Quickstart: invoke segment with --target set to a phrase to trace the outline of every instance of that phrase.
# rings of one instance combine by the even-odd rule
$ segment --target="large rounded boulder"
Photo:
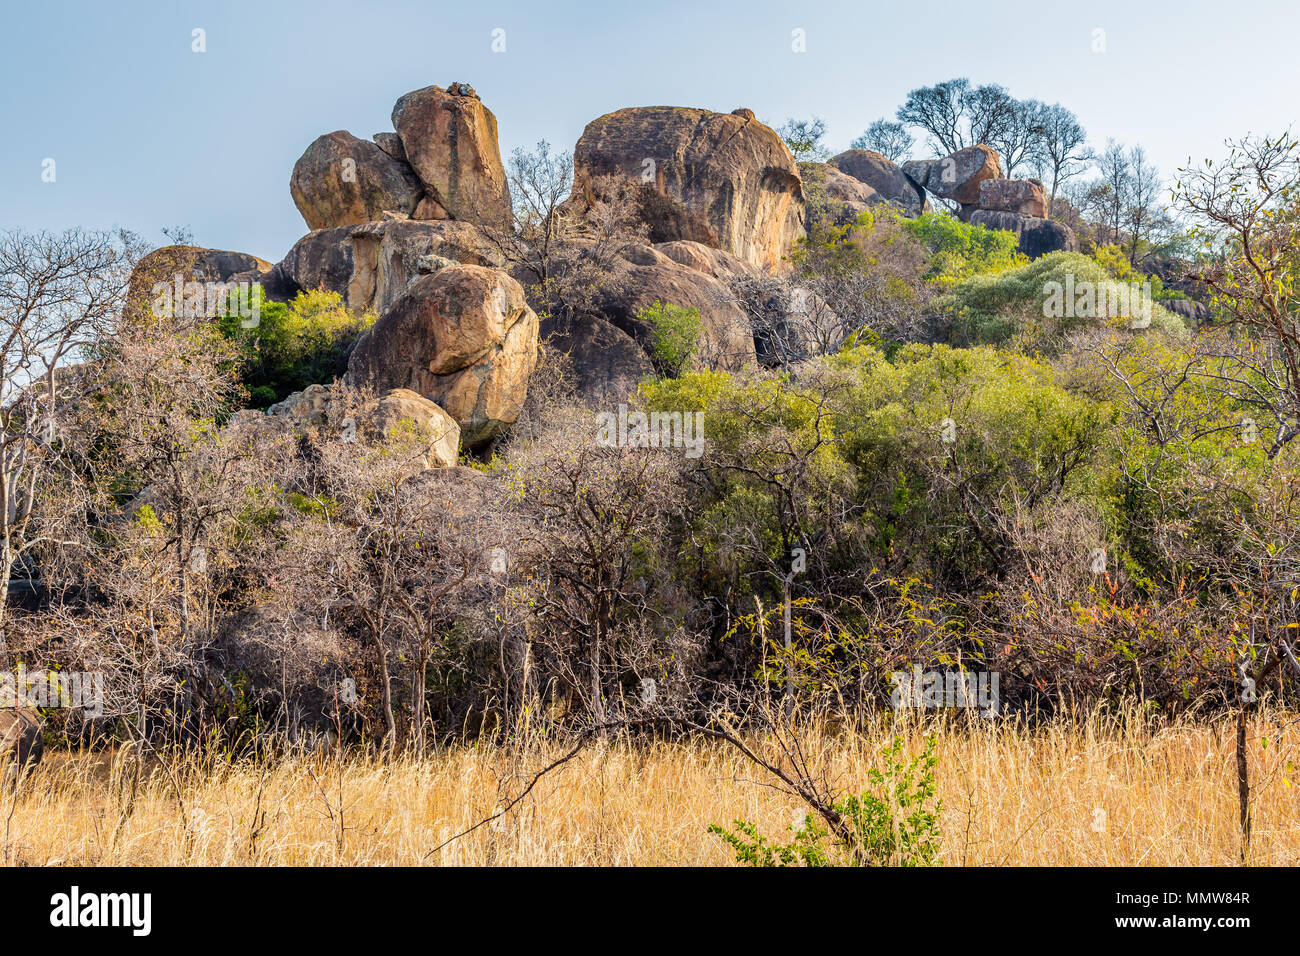
[[[345,131],[338,131],[317,137],[295,164],[290,181],[291,196],[310,229],[316,230],[380,220],[389,211],[406,217],[413,216],[424,194],[421,182],[409,167],[372,142],[360,139]]]
[[[630,180],[640,186],[640,208],[652,241],[690,240],[723,249],[758,267],[778,268],[803,229],[803,196],[798,168],[788,148],[776,132],[755,119],[749,109],[722,114],[700,109],[660,106],[622,109],[589,122],[575,148],[573,201],[581,210],[600,198],[601,182]]]
[[[0,762],[19,766],[39,763],[43,755],[44,745],[40,720],[35,710],[28,708],[0,707]]]
[[[525,301],[523,287],[506,273],[488,267],[453,264],[416,279],[357,343],[349,360],[348,382],[382,391],[397,388],[408,389],[437,403],[458,423],[465,447],[481,447],[517,419],[537,357],[538,318]]]
[[[920,187],[938,196],[959,203],[967,215],[979,205],[982,184],[986,181],[1003,177],[998,153],[986,145],[980,144],[956,151],[943,158],[908,162],[901,167],[906,176]]]

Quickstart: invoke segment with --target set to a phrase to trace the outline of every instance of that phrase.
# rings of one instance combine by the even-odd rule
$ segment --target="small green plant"
[[[656,300],[652,305],[637,312],[637,318],[651,328],[651,340],[655,359],[662,373],[673,378],[679,375],[696,349],[701,325],[701,317],[698,309],[681,307]]]
[[[809,866],[928,866],[940,864],[939,851],[941,800],[937,800],[935,738],[931,735],[922,754],[908,760],[899,736],[881,751],[883,769],[872,768],[868,773],[869,789],[832,804],[831,810],[839,819],[834,828],[824,825],[809,813],[798,827],[790,826],[795,838],[784,845],[767,840],[750,821],[736,820],[732,831],[715,824],[707,828],[731,847],[739,864],[764,867],[802,865]]]

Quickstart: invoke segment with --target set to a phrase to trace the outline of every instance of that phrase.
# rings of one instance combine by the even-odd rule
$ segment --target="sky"
[[[0,229],[128,228],[161,245],[163,227],[187,226],[197,244],[279,260],[307,229],[288,194],[292,165],[316,136],[343,128],[362,138],[391,129],[391,106],[403,93],[432,84],[470,83],[498,119],[502,153],[543,140],[570,151],[588,121],[621,107],[659,105],[701,107],[723,112],[747,106],[765,123],[820,115],[828,125],[827,145],[837,153],[879,116],[891,117],[910,89],[959,76],[1001,84],[1017,97],[1062,103],[1076,113],[1097,148],[1109,139],[1142,144],[1162,173],[1224,153],[1224,138],[1300,128],[1300,76],[1293,47],[1300,30],[1300,4],[1293,0],[1139,2],[938,4],[640,0],[636,2],[395,2],[248,2],[0,0]],[[196,52],[195,30],[202,30],[204,52]]]

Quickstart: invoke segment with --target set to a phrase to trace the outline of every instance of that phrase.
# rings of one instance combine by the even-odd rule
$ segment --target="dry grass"
[[[660,865],[711,865],[732,863],[725,847],[705,828],[739,818],[754,820],[767,835],[780,835],[803,809],[724,743],[659,743],[591,748],[551,774],[506,818],[429,855],[435,845],[490,813],[560,749],[520,753],[494,747],[456,747],[425,760],[301,757],[264,764],[243,762],[201,770],[196,766],[146,769],[132,801],[124,756],[53,755],[15,791],[0,792],[0,859],[9,864],[130,865]],[[930,726],[937,733],[945,863],[977,865],[1234,865],[1239,859],[1234,733],[1230,722],[1184,723],[1160,729],[1090,719],[1071,727],[991,729],[959,723]],[[1278,738],[1278,718],[1257,718],[1250,738],[1254,825],[1252,864],[1293,866],[1300,862],[1300,787],[1287,764],[1300,768],[1295,726]],[[866,769],[894,729],[882,722],[870,734],[815,736],[814,761],[844,789],[862,788]],[[923,745],[923,727],[901,728],[913,754]]]

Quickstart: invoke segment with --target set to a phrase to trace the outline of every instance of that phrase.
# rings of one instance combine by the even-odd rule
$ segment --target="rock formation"
[[[274,285],[272,264],[250,254],[184,245],[170,245],[154,250],[141,258],[134,267],[128,286],[128,299],[133,302],[150,297],[153,286],[158,283],[174,283],[178,275],[183,282],[218,283],[246,281],[260,283],[265,287]]]
[[[907,175],[902,168],[877,152],[864,149],[851,149],[833,157],[828,164],[840,172],[869,187],[879,197],[876,202],[887,201],[896,204],[907,216],[912,217],[919,215],[928,208],[924,190]]]
[[[1012,212],[984,210],[976,210],[970,217],[971,224],[983,226],[987,228],[1013,231],[1018,235],[1020,251],[1030,258],[1035,259],[1055,251],[1078,251],[1077,238],[1069,227],[1052,220],[1027,216]]]
[[[255,410],[242,410],[231,417],[229,427],[237,429],[254,429],[261,435],[294,437],[311,433],[319,441],[342,441],[355,444],[358,450],[382,449],[384,455],[399,455],[406,474],[413,475],[429,469],[453,467],[457,464],[460,447],[460,429],[456,422],[437,404],[409,390],[395,388],[355,406],[346,393],[322,384],[313,384],[273,405],[265,413]]]
[[[10,760],[10,766],[39,763],[43,754],[43,739],[40,721],[37,712],[30,708],[0,707],[0,764]]]
[[[726,250],[759,267],[777,269],[803,229],[803,198],[798,167],[778,133],[757,121],[748,109],[722,114],[700,109],[661,106],[622,109],[589,122],[575,148],[573,201],[580,208],[590,205],[604,176],[641,183],[641,211],[653,241],[690,240]]]
[[[1032,259],[1055,251],[1078,251],[1077,238],[1068,226],[1047,219],[1047,201],[1042,183],[1037,180],[1010,180],[1002,177],[999,159],[995,151],[982,144],[957,151],[944,158],[907,162],[902,167],[905,174],[920,187],[932,193],[960,204],[960,218],[973,224],[1016,232],[1020,251]]]
[[[371,143],[340,130],[315,139],[295,165],[290,184],[293,200],[312,231],[390,219],[441,220],[452,219],[502,225],[510,220],[510,197],[499,148],[496,119],[468,84],[452,83],[446,89],[435,85],[408,93],[398,100],[391,115],[397,133],[377,133]]]
[[[977,207],[979,203],[981,184],[987,180],[1001,178],[1002,174],[999,157],[991,147],[980,144],[959,150],[939,159],[912,161],[903,164],[902,170],[916,185],[938,196],[961,204],[964,213]]]
[[[467,83],[453,83],[446,89],[434,85],[403,95],[395,104],[391,119],[403,146],[408,162],[426,189],[426,208],[415,213],[414,219],[454,218],[474,220],[500,226],[510,219],[510,197],[499,148],[496,118]]]
[[[994,179],[981,182],[980,189],[979,209],[990,211],[1009,212],[1031,217],[1046,218],[1048,210],[1045,189],[1039,180],[1020,180]]]
[[[799,164],[807,208],[806,216],[810,230],[814,223],[836,226],[841,226],[855,220],[862,211],[887,201],[870,186],[842,172],[835,166],[823,163],[804,162]]]
[[[481,232],[469,223],[446,220],[434,222],[400,221],[374,222],[317,231],[300,239],[275,269],[277,286],[295,294],[299,290],[324,289],[340,293],[346,306],[357,311],[383,312],[404,293],[412,281],[451,262],[489,266],[501,265]]]
[[[466,448],[480,447],[517,418],[526,392],[528,378],[535,366],[538,336],[538,318],[525,301],[522,286],[504,272],[481,266],[453,264],[416,279],[358,341],[349,360],[348,379],[353,386],[369,386],[379,391],[407,388],[436,402],[458,423]]]

